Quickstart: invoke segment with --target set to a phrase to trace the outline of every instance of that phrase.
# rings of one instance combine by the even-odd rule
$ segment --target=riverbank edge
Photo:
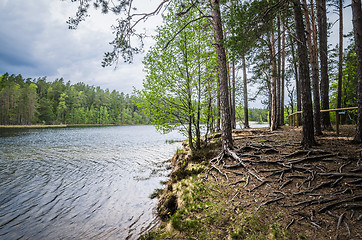
[[[279,209],[266,209],[257,211],[253,208],[240,209],[239,218],[225,214],[228,204],[224,199],[226,193],[224,192],[225,182],[213,183],[206,178],[210,169],[210,160],[218,155],[221,148],[221,139],[217,135],[206,147],[194,153],[191,152],[186,141],[182,145],[183,149],[178,149],[170,161],[172,170],[170,174],[170,178],[165,184],[165,188],[160,190],[155,190],[158,192],[157,213],[161,223],[144,235],[140,236],[139,240],[171,239],[245,239],[240,237],[247,231],[248,239],[289,239],[291,234],[274,220],[282,215]],[[272,213],[273,217],[265,218],[266,212]],[[196,231],[199,238],[193,236]],[[196,220],[193,212],[197,212]],[[219,227],[224,229],[221,231],[218,230]],[[240,222],[240,226],[234,224]],[[238,213],[238,208],[234,210]]]
[[[8,129],[17,128],[15,129],[21,128],[25,128],[29,129],[36,128],[62,128],[81,127],[98,127],[117,126],[127,126],[129,125],[111,124],[67,124],[49,125],[36,124],[32,125],[0,125],[0,130],[1,128],[6,129],[4,128]],[[130,125],[133,126],[135,125]]]

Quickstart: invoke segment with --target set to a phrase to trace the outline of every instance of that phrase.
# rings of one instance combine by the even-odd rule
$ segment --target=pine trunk
[[[278,124],[277,97],[277,69],[276,60],[275,47],[275,43],[274,30],[272,30],[271,33],[270,47],[271,53],[271,57],[272,77],[272,84],[271,109],[271,131],[275,130],[278,128]]]
[[[329,88],[328,65],[328,55],[327,49],[328,51],[327,40],[327,28],[326,5],[326,0],[316,0],[317,6],[317,18],[319,29],[319,39],[320,57],[321,79],[320,84],[321,106],[321,110],[329,109]],[[330,120],[330,116],[329,112],[321,113],[321,124],[322,129],[327,130],[332,130],[332,128]]]
[[[242,58],[243,72],[243,76],[244,94],[244,120],[245,118],[244,124],[244,128],[250,128],[249,124],[248,113],[248,102],[247,85],[247,79],[246,66],[245,57],[243,54]]]
[[[343,0],[339,0],[339,60],[338,75],[338,79],[337,98],[337,108],[341,108],[342,87],[342,80],[343,72],[342,74],[343,60]],[[336,112],[336,126],[339,126],[340,120],[338,112]],[[337,131],[338,133],[338,128]]]
[[[313,45],[312,30],[310,22],[309,14],[308,10],[307,1],[303,0],[303,5],[305,10],[304,12],[306,25],[307,35],[307,39],[309,51],[312,70],[312,82],[313,88],[314,116],[314,120],[315,134],[318,135],[322,135],[321,125],[320,112],[320,105],[319,84],[319,70],[318,66],[316,50]]]
[[[233,73],[232,82],[232,103],[231,101],[232,107],[231,115],[232,121],[232,128],[235,129],[236,127],[236,75],[235,66],[235,62],[233,59],[232,64],[232,75]]]
[[[299,77],[297,61],[297,57],[295,56],[294,43],[292,40],[291,34],[290,36],[290,42],[291,50],[293,61],[295,78],[296,84],[297,102],[297,111],[301,111],[302,110],[301,92],[301,87]],[[301,115],[299,114],[297,114],[297,121],[299,125],[301,122]]]
[[[361,0],[352,0],[353,27],[356,51],[357,59],[358,84],[358,115],[356,133],[354,140],[355,142],[360,143],[362,142],[362,19]]]
[[[281,125],[283,125],[285,124],[284,119],[284,108],[285,90],[285,31],[286,31],[284,22],[282,22],[282,54],[281,79],[281,107],[280,111],[281,121]]]
[[[299,0],[294,0],[294,14],[296,29],[296,34],[298,45],[299,72],[299,77],[301,82],[303,113],[303,132],[302,145],[306,148],[310,148],[315,143],[314,136],[313,116],[311,92],[310,83],[309,64],[308,57],[308,51],[306,43],[305,30],[303,21],[303,17]]]
[[[278,126],[282,125],[281,124],[281,114],[280,116],[281,108],[281,101],[280,103],[281,97],[281,31],[280,14],[278,14],[277,21],[277,34],[278,32],[277,39],[277,48],[278,50],[276,56],[277,54],[277,71],[276,94],[276,102],[277,120]]]
[[[221,124],[222,150],[227,151],[232,148],[232,134],[231,121],[229,107],[229,99],[228,92],[229,94],[228,83],[228,78],[226,62],[226,58],[225,49],[223,43],[223,32],[221,18],[220,8],[219,4],[219,0],[211,0],[211,9],[213,21],[214,34],[215,38],[216,48],[216,53],[218,57],[218,61],[220,88],[220,110]]]

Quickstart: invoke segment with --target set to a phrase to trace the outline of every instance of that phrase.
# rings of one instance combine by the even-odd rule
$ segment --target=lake
[[[155,208],[157,200],[149,197],[156,188],[163,188],[161,181],[167,180],[170,172],[167,168],[170,164],[166,161],[172,157],[178,147],[181,148],[181,143],[173,141],[185,139],[177,131],[164,135],[159,133],[151,126],[113,126],[115,127],[26,129],[0,129],[0,239],[136,239],[143,233],[157,224]]]

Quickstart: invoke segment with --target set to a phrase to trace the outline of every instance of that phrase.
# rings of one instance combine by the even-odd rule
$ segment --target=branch
[[[162,50],[165,50],[169,45],[176,37],[179,34],[190,24],[197,21],[202,19],[205,18],[211,18],[211,16],[201,16],[201,17],[194,19],[190,21],[186,24],[171,38],[166,44]]]

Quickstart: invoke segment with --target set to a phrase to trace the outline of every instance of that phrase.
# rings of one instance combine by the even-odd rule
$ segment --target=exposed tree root
[[[259,207],[263,207],[262,206],[270,204],[281,200],[285,198],[284,196],[280,197],[273,199],[267,201],[262,203],[262,205],[261,203],[257,209],[257,211],[261,208]]]
[[[288,208],[289,213],[283,222],[285,229],[289,229],[293,232],[303,225],[302,221],[319,231],[330,234],[328,238],[339,237],[340,239],[362,237],[362,230],[356,235],[356,226],[362,226],[362,169],[359,160],[349,157],[342,157],[340,153],[326,151],[318,149],[312,150],[297,150],[295,145],[281,143],[275,144],[271,141],[267,143],[260,143],[259,138],[246,138],[244,146],[234,152],[229,150],[222,152],[210,161],[211,171],[229,181],[225,186],[233,188],[228,201],[246,206],[253,205],[258,211],[262,206],[273,205],[282,208]],[[221,177],[214,176],[215,181],[220,183]],[[291,210],[296,214],[290,214]]]

